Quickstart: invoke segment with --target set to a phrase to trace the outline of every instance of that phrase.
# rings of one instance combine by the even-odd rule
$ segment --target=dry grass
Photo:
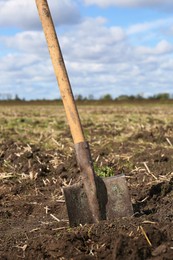
[[[152,158],[154,150],[160,150],[164,149],[168,151],[173,151],[172,145],[173,141],[172,135],[173,131],[172,115],[173,111],[173,105],[164,105],[160,106],[152,105],[126,105],[117,106],[80,106],[79,111],[87,140],[89,141],[94,161],[99,168],[105,165],[110,165],[114,168],[116,172],[125,171],[127,178],[133,182],[138,174],[145,173],[144,181],[148,180],[148,183],[162,181],[166,179],[168,180],[172,177],[172,172],[168,172],[162,176],[157,174],[153,168]],[[25,143],[24,149],[15,154],[20,157],[24,153],[31,150],[31,144],[47,150],[52,149],[56,150],[54,154],[48,154],[53,157],[50,162],[54,168],[72,157],[74,152],[72,140],[69,129],[65,116],[64,110],[62,106],[32,106],[20,106],[6,107],[0,106],[0,112],[1,134],[0,139],[1,143],[10,139]],[[17,173],[14,169],[14,164],[10,163],[10,159],[6,158],[1,165],[0,172],[0,180],[15,178],[22,180],[29,178],[33,180],[37,179],[37,172],[30,172],[29,176],[24,173]],[[136,161],[135,158],[138,154],[144,155],[147,149],[151,150],[151,155],[148,154],[147,160],[143,161]],[[63,185],[70,185],[64,181]],[[41,164],[40,157],[37,161]],[[172,160],[172,152],[169,153]],[[1,156],[4,151],[0,151]],[[44,181],[46,186],[46,179]],[[136,184],[138,185],[138,179]]]

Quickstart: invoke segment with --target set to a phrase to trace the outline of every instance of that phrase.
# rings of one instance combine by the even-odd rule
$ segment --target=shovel
[[[97,223],[102,220],[112,220],[118,217],[125,217],[133,215],[133,209],[125,177],[124,174],[113,177],[101,178],[95,174],[89,146],[85,139],[81,123],[73,95],[70,83],[59,43],[54,26],[47,0],[35,0],[40,18],[47,42],[50,55],[59,87],[68,122],[70,127],[76,153],[76,157],[80,170],[80,182],[74,185],[64,188],[64,193],[70,226],[77,226],[81,224],[93,223]]]

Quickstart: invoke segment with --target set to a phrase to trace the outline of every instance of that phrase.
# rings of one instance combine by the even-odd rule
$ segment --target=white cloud
[[[4,93],[4,91],[13,95],[13,96],[17,93],[20,97],[39,98],[43,98],[47,97],[48,98],[57,97],[58,93],[57,88],[55,90],[54,81],[54,76],[52,72],[52,66],[50,60],[46,59],[43,56],[42,58],[38,55],[29,53],[31,54],[24,53],[20,54],[9,54],[4,57],[0,58],[0,72],[1,82],[0,93]]]
[[[155,8],[160,8],[169,10],[173,8],[173,1],[171,0],[134,0],[84,0],[84,3],[88,5],[92,5],[95,4],[101,7],[115,6],[126,7],[138,7]]]
[[[0,36],[1,44],[3,44],[8,48],[12,50],[19,51],[27,53],[40,53],[45,54],[45,39],[44,35],[42,31],[26,31],[18,33],[15,34],[17,35],[5,37],[7,36]]]
[[[96,19],[89,18],[84,20],[79,24],[72,26],[70,30],[58,35],[67,66],[74,93],[85,95],[93,94],[96,98],[106,93],[111,93],[114,97],[123,94],[136,94],[144,92],[151,93],[164,92],[169,89],[170,91],[173,84],[172,74],[170,72],[173,68],[173,47],[169,40],[163,39],[157,42],[152,48],[145,45],[136,46],[131,43],[131,34],[127,34],[123,28],[119,27],[107,27],[105,19],[100,17]],[[9,48],[10,54],[0,57],[0,75],[1,81],[0,94],[5,86],[6,92],[17,93],[22,97],[33,98],[34,95],[37,98],[54,98],[58,96],[57,85],[53,71],[44,37],[41,31],[30,31],[18,33],[13,37],[7,36],[0,37],[0,42]]]
[[[155,20],[150,22],[146,22],[133,25],[127,28],[127,33],[130,34],[135,34],[144,32],[157,29],[161,30],[162,28],[166,28],[168,30],[172,24],[173,22],[173,18],[166,18],[168,19],[163,19]]]
[[[159,42],[154,48],[142,46],[136,47],[136,50],[139,55],[163,55],[168,54],[173,52],[173,45],[166,41],[167,40],[163,40]]]
[[[41,27],[39,19],[35,1],[27,0],[6,0],[4,1],[0,0],[0,26],[3,27],[14,27],[24,29],[33,30],[37,29]],[[54,0],[50,0],[49,3],[51,11],[55,24],[61,25],[64,24],[71,24],[79,22],[80,18],[79,10],[78,9],[74,1],[68,0],[60,0],[62,1]]]
[[[172,53],[173,51],[173,45],[166,41],[167,40],[163,40],[157,44],[156,49],[156,53],[161,54]]]
[[[75,34],[73,30],[63,35],[62,40],[62,45],[65,41],[64,47],[68,56],[73,56],[74,59],[84,60],[101,60],[106,59],[104,54],[110,50],[114,51],[116,45],[121,45],[121,43],[125,41],[126,35],[122,28],[114,26],[107,28],[105,25],[105,21],[100,17],[96,19],[89,18],[85,20],[80,24],[75,27]],[[69,48],[70,41],[72,48]],[[118,52],[118,46],[117,49]]]

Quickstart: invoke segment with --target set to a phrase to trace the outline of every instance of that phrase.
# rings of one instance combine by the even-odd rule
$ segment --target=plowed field
[[[79,111],[87,140],[90,145],[96,172],[100,173],[111,170],[115,175],[123,172],[126,176],[134,209],[134,216],[129,218],[115,219],[111,221],[103,221],[98,224],[86,225],[75,228],[69,227],[63,192],[63,187],[77,182],[80,178],[80,172],[77,165],[71,136],[62,106],[22,105],[6,105],[0,106],[0,124],[1,128],[0,139],[0,260],[28,259],[82,259],[116,259],[120,260],[155,259],[173,259],[173,227],[172,223],[173,217],[173,105],[153,104],[129,104],[119,105],[115,104],[102,106],[79,106]]]

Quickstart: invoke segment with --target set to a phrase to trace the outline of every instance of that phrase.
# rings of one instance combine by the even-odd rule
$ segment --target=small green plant
[[[98,176],[103,177],[109,177],[114,176],[114,171],[111,167],[107,166],[103,166],[99,167],[96,165],[94,165],[94,169]]]

